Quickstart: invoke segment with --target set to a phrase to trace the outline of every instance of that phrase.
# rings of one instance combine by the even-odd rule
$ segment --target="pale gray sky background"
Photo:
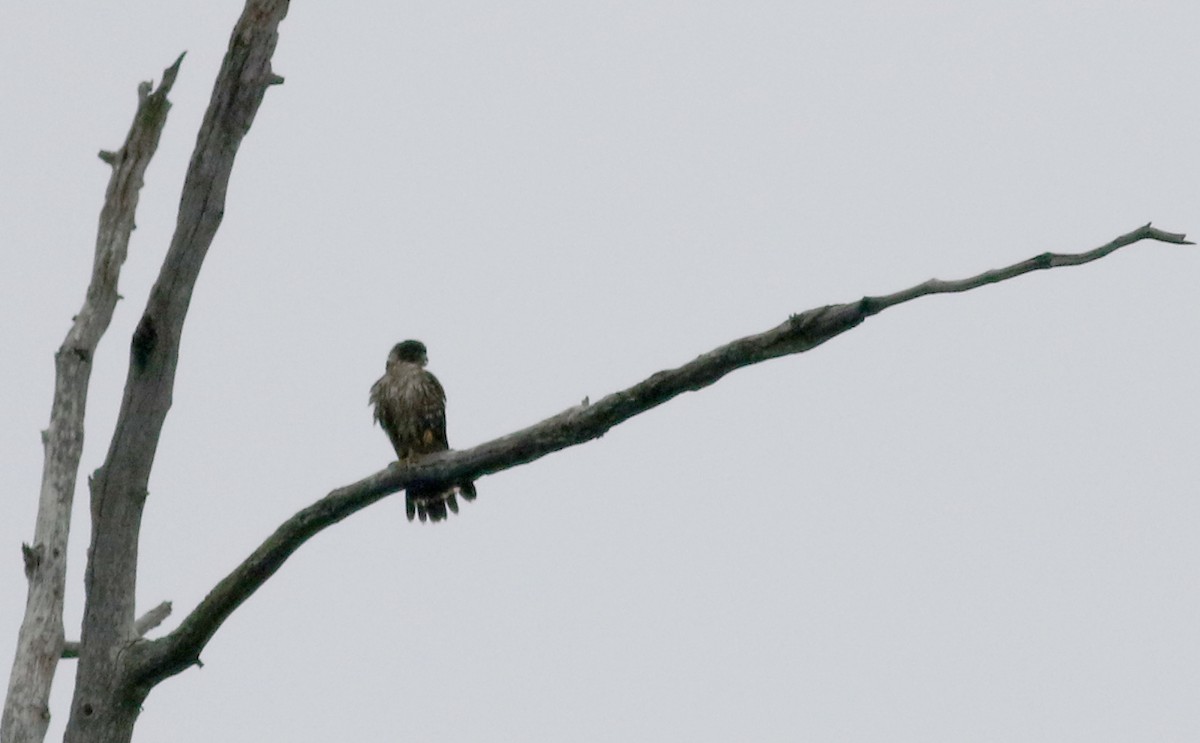
[[[138,597],[145,608],[170,598],[178,619],[282,520],[327,492],[386,466],[392,452],[366,404],[393,342],[420,337],[449,394],[450,443],[470,447],[619,388],[809,307],[975,273],[1047,251],[1088,250],[1145,222],[1200,235],[1196,166],[1200,157],[1200,5],[1193,2],[511,2],[294,3],[274,63],[287,84],[271,89],[238,158],[225,218],[195,293],[145,519]],[[146,702],[136,741],[613,741],[1200,741],[1200,340],[1200,251],[1146,243],[1094,264],[896,308],[814,352],[753,367],[621,426],[601,440],[480,481],[480,498],[446,525],[409,525],[395,496],[314,538],[224,626],[195,668],[161,685]],[[107,170],[94,153],[120,145],[134,112],[136,86],[187,51],[161,149],[148,174],[116,317],[96,359],[82,473],[101,463],[123,385],[127,343],[170,237],[183,171],[240,1],[92,3],[72,1],[0,8],[2,335],[0,658],[7,673],[25,594],[18,543],[31,539],[56,348],[82,301]],[[86,488],[80,487],[73,531],[67,634],[77,637],[88,532]],[[51,740],[60,739],[75,668],[64,661],[56,681]]]

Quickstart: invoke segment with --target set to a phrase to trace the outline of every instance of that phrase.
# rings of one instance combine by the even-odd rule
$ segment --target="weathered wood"
[[[170,105],[168,97],[182,57],[164,71],[160,87],[152,92],[150,82],[139,85],[137,113],[123,146],[116,152],[101,152],[101,159],[112,167],[99,222],[92,274],[83,304],[55,357],[56,380],[49,427],[43,434],[44,464],[39,506],[32,547],[25,545],[25,566],[29,584],[25,615],[21,625],[0,728],[0,739],[13,743],[32,743],[43,740],[50,719],[48,704],[50,688],[64,642],[62,616],[71,510],[83,441],[83,423],[94,353],[111,320],[118,297],[118,278],[127,254],[144,174],[156,150]]]
[[[129,740],[148,687],[129,682],[126,649],[138,639],[134,611],[139,532],[151,469],[165,418],[171,405],[180,340],[195,282],[223,216],[227,186],[239,146],[250,127],[267,88],[281,81],[270,69],[279,25],[289,9],[287,0],[248,0],[233,30],[185,177],[174,235],[131,344],[129,368],[121,407],[106,458],[91,480],[91,542],[84,578],[86,595],[75,688],[65,739],[69,743],[119,743]]]
[[[1011,266],[954,282],[932,281],[889,295],[808,310],[765,332],[735,340],[674,369],[659,372],[625,390],[611,394],[592,404],[585,402],[527,428],[467,450],[433,454],[410,466],[395,464],[357,482],[338,489],[292,516],[225,578],[221,580],[175,631],[157,640],[139,643],[130,653],[141,683],[151,685],[198,662],[200,653],[226,618],[264,583],[306,541],[315,534],[414,481],[455,482],[474,479],[539,459],[553,452],[598,438],[616,425],[687,392],[707,387],[736,369],[778,357],[807,351],[854,327],[884,309],[930,294],[965,291],[1041,269],[1091,262],[1129,244],[1145,240],[1188,245],[1184,235],[1164,232],[1146,225],[1092,251],[1079,254],[1044,254]]]

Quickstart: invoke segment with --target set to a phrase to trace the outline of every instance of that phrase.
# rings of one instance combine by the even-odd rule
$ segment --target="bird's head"
[[[415,340],[406,340],[394,346],[389,355],[388,361],[389,365],[397,362],[412,363],[422,366],[427,365],[427,351],[425,345],[419,341]]]

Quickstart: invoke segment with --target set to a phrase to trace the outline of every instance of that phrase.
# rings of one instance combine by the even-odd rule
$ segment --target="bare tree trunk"
[[[270,61],[276,45],[278,25],[289,10],[287,0],[249,0],[233,31],[185,178],[175,233],[131,343],[129,368],[122,403],[106,459],[91,480],[91,540],[85,576],[85,608],[74,697],[65,737],[68,743],[128,741],[150,685],[136,682],[127,651],[139,640],[135,619],[135,594],[139,532],[147,486],[163,423],[171,404],[179,346],[192,292],[204,259],[222,219],[227,187],[239,145],[250,127],[267,87],[283,81],[271,71]]]
[[[64,646],[62,615],[71,509],[83,442],[83,423],[93,358],[100,340],[110,323],[118,297],[117,287],[120,270],[125,260],[144,174],[156,150],[170,105],[167,98],[182,58],[165,71],[158,89],[152,93],[149,82],[138,87],[139,100],[134,122],[120,151],[99,155],[113,167],[100,218],[92,275],[84,304],[56,355],[56,383],[49,428],[42,433],[45,455],[41,492],[33,544],[23,546],[29,590],[0,727],[0,740],[12,743],[33,743],[44,739],[50,718],[48,699],[56,667]]]

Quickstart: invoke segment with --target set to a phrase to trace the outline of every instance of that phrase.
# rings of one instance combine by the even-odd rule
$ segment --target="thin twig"
[[[137,637],[144,637],[148,632],[161,624],[170,614],[172,610],[172,602],[164,601],[146,613],[136,621],[134,626]],[[79,641],[66,641],[63,646],[62,659],[78,658],[80,646]]]

